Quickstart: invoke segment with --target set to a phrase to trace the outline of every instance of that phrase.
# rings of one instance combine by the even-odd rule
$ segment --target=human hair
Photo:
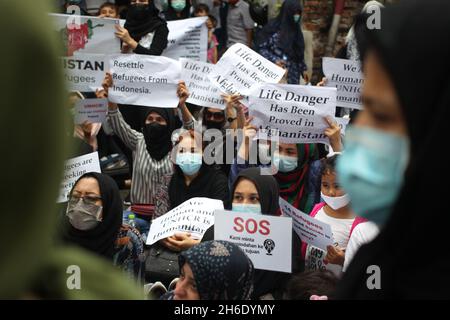
[[[202,3],[197,5],[196,5],[194,9],[194,15],[195,15],[200,12],[203,11],[205,11],[208,16],[209,14],[209,9],[208,5]]]
[[[213,25],[214,28],[218,27],[217,26],[217,20],[213,15],[209,14],[208,17],[211,21]]]
[[[103,9],[108,7],[113,9],[115,10],[117,15],[119,15],[119,7],[115,4],[111,2],[107,1],[108,2],[103,3],[99,8],[97,15],[100,15],[102,10]]]
[[[325,158],[321,160],[321,176],[322,176],[326,174],[331,174],[335,173],[336,169],[337,160],[339,157],[339,155],[335,154],[335,155]]]
[[[284,298],[288,300],[309,300],[312,295],[324,296],[331,297],[334,291],[339,278],[334,273],[328,270],[311,270],[296,274],[291,278],[286,287],[284,294]]]

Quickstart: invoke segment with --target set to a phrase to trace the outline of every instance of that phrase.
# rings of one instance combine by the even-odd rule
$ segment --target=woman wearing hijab
[[[298,0],[285,0],[281,7],[280,13],[276,18],[272,20],[262,29],[257,37],[256,46],[257,50],[262,56],[271,61],[288,69],[287,78],[287,83],[292,84],[299,84],[300,77],[304,78],[306,82],[309,82],[306,72],[307,68],[304,59],[304,51],[305,47],[303,35],[301,28],[301,20],[302,8]]]
[[[12,28],[15,32],[5,33],[3,38],[8,44],[8,50],[1,50],[0,55],[3,75],[0,79],[0,92],[3,102],[2,111],[6,116],[0,117],[0,138],[2,145],[8,145],[8,152],[4,152],[0,160],[2,168],[9,168],[12,163],[21,170],[2,170],[0,174],[1,180],[9,186],[3,189],[0,195],[2,230],[0,242],[2,243],[0,269],[0,299],[142,299],[142,294],[113,267],[95,256],[79,248],[57,245],[54,241],[57,230],[57,220],[56,199],[62,175],[63,161],[66,157],[68,142],[63,130],[70,122],[63,116],[67,109],[62,107],[67,103],[62,72],[57,58],[60,54],[57,39],[53,33],[53,27],[46,14],[51,11],[49,1],[41,1],[31,6],[26,1],[0,1],[0,12],[7,12],[0,21],[0,28],[4,30]],[[81,291],[68,287],[68,277],[73,276],[75,271],[68,266],[77,266],[82,272]],[[9,211],[12,202],[16,211],[22,213],[24,219],[19,219]],[[19,134],[11,135],[15,128]],[[34,155],[17,157],[18,154]],[[10,119],[20,119],[17,123]],[[25,95],[23,89],[27,88]]]
[[[189,199],[196,197],[204,197],[212,199],[222,200],[225,207],[229,206],[229,198],[228,180],[224,173],[218,169],[204,164],[201,137],[199,134],[192,131],[187,131],[180,136],[174,151],[174,158],[177,165],[174,173],[170,181],[168,189],[170,208],[173,209]],[[172,251],[179,252],[187,249],[200,242],[197,240],[191,239],[189,234],[179,233],[174,236],[163,239],[160,243],[164,246]]]
[[[132,0],[128,12],[124,28],[117,26],[116,36],[122,41],[122,53],[128,53],[131,51],[137,54],[159,56],[167,46],[168,42],[167,38],[169,32],[166,21],[159,17],[159,12],[152,0]]]
[[[169,300],[250,300],[253,289],[253,278],[254,270],[252,262],[242,250],[235,244],[225,241],[209,241],[200,244],[180,254],[179,258],[180,273],[180,277],[173,292],[168,293],[163,299]]]
[[[110,177],[106,175],[98,173],[87,173],[78,179],[73,188],[70,194],[66,214],[64,221],[65,229],[64,240],[70,243],[78,245],[92,252],[104,257],[112,260],[114,253],[114,247],[122,222],[122,204],[119,190],[114,180]]]
[[[450,98],[450,80],[448,72],[450,68],[450,3],[446,1],[431,0],[426,2],[411,0],[392,5],[381,12],[382,29],[365,31],[366,45],[360,48],[365,78],[363,93],[364,109],[360,112],[353,128],[346,132],[346,149],[337,165],[338,176],[344,189],[350,194],[354,210],[381,227],[380,234],[370,243],[361,247],[352,261],[337,289],[336,296],[342,299],[449,299],[450,276],[445,248],[450,222],[447,206],[449,170],[440,170],[438,174],[430,174],[429,166],[434,162],[429,150],[441,150],[443,140],[448,134],[448,126]],[[417,81],[417,70],[411,66],[424,66],[422,75],[426,81]],[[423,236],[429,231],[431,241]],[[421,45],[417,46],[417,37],[421,38]],[[443,35],[438,38],[430,36],[435,34]]]
[[[163,13],[167,21],[173,21],[175,20],[186,19],[190,17],[190,10],[191,8],[190,1],[184,0],[168,0],[168,5],[167,10]]]
[[[232,205],[225,208],[233,211],[276,216],[280,215],[279,202],[279,190],[278,183],[272,175],[261,174],[261,168],[255,167],[243,170],[238,176],[231,189],[232,201]],[[263,296],[270,294],[277,299],[281,299],[284,286],[290,278],[290,274],[278,272],[261,270],[256,270],[254,280],[254,290],[252,298],[257,299]],[[292,273],[299,272],[303,264],[301,260],[301,241],[296,233],[292,230]],[[207,230],[201,242],[214,239],[214,226]]]

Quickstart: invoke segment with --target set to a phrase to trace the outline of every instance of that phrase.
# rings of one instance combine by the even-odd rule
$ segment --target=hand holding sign
[[[133,50],[135,50],[138,45],[138,44],[130,35],[127,29],[124,28],[119,25],[117,25],[115,26],[116,30],[115,34],[117,38],[118,38],[126,44],[127,44],[127,46]]]
[[[332,118],[332,117],[328,116],[324,118],[327,123],[328,123],[329,127],[330,128],[325,129],[324,133],[328,138],[333,151],[337,152],[341,152],[343,150],[341,136],[341,129],[337,122]]]
[[[167,238],[160,241],[160,244],[171,250],[176,252],[180,252],[188,249],[201,242],[198,240],[192,238],[190,233],[176,233],[175,235]]]
[[[178,85],[177,91],[177,95],[179,98],[179,105],[181,105],[185,104],[190,95],[185,82],[184,81],[180,81]]]
[[[342,266],[344,265],[345,257],[345,251],[338,247],[329,245],[328,247],[327,245],[327,254],[324,260],[324,262],[326,261],[327,263],[340,265]]]

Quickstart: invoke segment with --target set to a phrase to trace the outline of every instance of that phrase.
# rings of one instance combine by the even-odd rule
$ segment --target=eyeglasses
[[[206,118],[212,119],[223,120],[225,116],[223,112],[213,112],[207,111],[206,114]]]
[[[102,198],[98,196],[86,196],[82,197],[77,195],[72,195],[69,200],[69,201],[73,203],[77,203],[82,199],[85,204],[90,205],[96,205],[97,201],[102,200]]]

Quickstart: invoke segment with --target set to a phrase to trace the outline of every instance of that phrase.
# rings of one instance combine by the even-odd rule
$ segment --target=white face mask
[[[343,196],[337,197],[331,197],[324,195],[321,191],[321,196],[325,203],[334,210],[337,210],[344,207],[348,205],[350,201],[350,198],[348,194],[344,194]]]

